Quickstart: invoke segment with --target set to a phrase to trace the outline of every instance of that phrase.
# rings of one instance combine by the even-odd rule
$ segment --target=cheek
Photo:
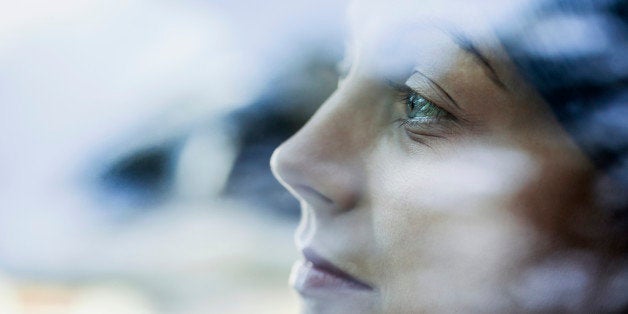
[[[451,149],[445,148],[432,149],[427,147],[409,154],[390,143],[384,143],[374,150],[368,170],[368,193],[375,223],[381,227],[381,235],[378,239],[382,245],[408,240],[408,235],[420,235],[431,232],[434,227],[448,222],[483,220],[502,215],[512,216],[516,213],[512,205],[519,200],[523,191],[527,191],[530,185],[534,185],[541,174],[537,164],[525,152],[471,143],[456,143]]]
[[[425,148],[413,155],[386,143],[374,151],[369,185],[377,250],[383,258],[378,263],[385,272],[381,279],[393,303],[403,307],[409,304],[458,304],[458,298],[480,301],[495,300],[496,291],[507,273],[532,250],[531,245],[535,242],[534,235],[510,206],[536,174],[536,166],[524,153],[479,145],[463,145],[457,142],[455,150]]]
[[[556,249],[568,247],[583,247],[596,246],[595,239],[604,234],[603,218],[600,211],[591,205],[591,186],[594,172],[590,165],[581,155],[578,151],[546,151],[539,154],[539,167],[541,175],[535,176],[530,184],[525,185],[516,198],[511,204],[521,216],[525,217],[533,226],[547,238],[546,240],[552,247],[547,249]]]

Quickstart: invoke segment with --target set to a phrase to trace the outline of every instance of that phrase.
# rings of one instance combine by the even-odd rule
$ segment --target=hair
[[[595,189],[596,202],[608,218],[609,228],[619,242],[615,248],[622,253],[628,252],[628,93],[627,85],[628,61],[625,54],[628,49],[627,4],[622,0],[545,0],[536,3],[516,19],[511,19],[498,33],[507,52],[524,78],[537,90],[550,106],[558,120],[590,159],[597,169]]]
[[[625,287],[628,282],[628,197],[628,91],[627,87],[628,61],[625,54],[628,49],[627,4],[622,0],[543,0],[538,2],[499,31],[500,40],[522,76],[537,90],[550,106],[556,117],[597,169],[592,190],[597,208],[604,218],[604,234],[606,242],[611,243],[611,258],[604,268],[603,282],[588,307],[608,311],[628,311],[628,297]]]

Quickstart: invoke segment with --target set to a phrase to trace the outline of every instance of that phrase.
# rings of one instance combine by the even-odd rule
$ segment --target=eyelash
[[[427,97],[406,85],[395,82],[388,79],[388,85],[396,92],[395,105],[403,104],[404,117],[394,120],[393,123],[396,123],[398,128],[403,128],[408,137],[412,140],[432,148],[432,143],[428,139],[444,139],[455,132],[454,128],[458,125],[458,119],[452,114]],[[413,96],[422,98],[442,112],[441,116],[422,119],[412,118],[408,116],[407,106]]]
[[[399,127],[407,126],[410,127],[424,127],[431,124],[436,124],[440,122],[444,119],[455,120],[455,117],[451,113],[444,109],[429,98],[417,92],[408,86],[395,83],[392,83],[393,88],[397,91],[398,95],[396,101],[404,105],[405,110],[409,101],[413,101],[412,97],[416,97],[415,96],[423,98],[439,110],[443,112],[443,116],[423,119],[411,118],[407,117],[407,112],[405,118],[400,118],[394,121],[399,122]]]

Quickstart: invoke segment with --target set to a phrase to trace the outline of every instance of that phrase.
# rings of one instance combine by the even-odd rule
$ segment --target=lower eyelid
[[[433,144],[439,141],[447,138],[447,136],[441,134],[430,132],[422,132],[412,131],[408,129],[404,129],[405,136],[411,141],[420,144],[427,146],[431,148]]]
[[[431,122],[422,122],[412,121],[412,119],[400,119],[396,122],[398,123],[398,127],[403,129],[411,138],[416,139],[416,137],[439,138],[445,138],[456,134],[455,130],[456,126],[452,121],[447,122],[440,119],[435,119]]]

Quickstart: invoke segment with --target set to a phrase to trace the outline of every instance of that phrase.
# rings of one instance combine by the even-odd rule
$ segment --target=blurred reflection
[[[268,91],[252,104],[231,114],[227,119],[239,125],[238,147],[239,153],[225,191],[226,194],[267,207],[278,214],[294,219],[299,216],[298,203],[273,177],[268,164],[273,150],[301,127],[331,92],[335,89],[337,82],[337,59],[320,52],[310,52],[310,59],[291,72],[270,82]]]
[[[363,275],[378,293],[364,296],[307,300],[305,309],[315,312],[327,306],[345,312],[431,310],[454,312],[459,309],[542,311],[623,310],[627,303],[626,238],[628,189],[625,2],[612,0],[483,1],[356,1],[349,11],[351,33],[344,24],[348,1],[154,0],[28,0],[0,5],[0,314],[46,313],[295,313],[298,301],[286,282],[290,266],[300,256],[292,246],[300,204],[274,180],[267,164],[274,149],[300,129],[337,86],[341,91],[326,106],[339,110],[323,112],[311,127],[284,146],[281,177],[306,199],[340,201],[346,211],[362,206],[378,209],[366,214],[327,216],[319,206],[305,206],[304,227],[299,230],[304,268],[296,267],[294,285],[303,291],[322,282],[306,273],[324,258],[313,253],[313,246],[358,276],[348,286],[364,288]],[[383,130],[381,118],[394,111],[398,118],[453,116],[426,98],[445,98],[427,77],[444,81],[476,106],[459,120],[476,121],[429,139],[437,150],[418,145],[427,133],[418,122]],[[390,82],[416,60],[429,76],[414,72],[401,92]],[[485,45],[474,46],[466,37],[443,33],[447,19]],[[338,85],[336,71],[345,47],[344,65],[355,70]],[[315,184],[305,190],[295,170]],[[604,210],[592,212],[580,208],[587,201]],[[432,24],[434,17],[439,27],[414,29],[417,23]],[[387,111],[372,105],[379,101],[389,104]]]
[[[2,157],[0,187],[0,313],[294,313],[297,304],[286,283],[286,272],[296,254],[292,248],[292,233],[295,226],[296,205],[272,179],[267,165],[271,150],[300,126],[331,91],[336,82],[334,70],[342,45],[344,1],[272,1],[261,7],[252,1],[84,1],[67,0],[51,3],[34,0],[0,5],[0,153]]]

